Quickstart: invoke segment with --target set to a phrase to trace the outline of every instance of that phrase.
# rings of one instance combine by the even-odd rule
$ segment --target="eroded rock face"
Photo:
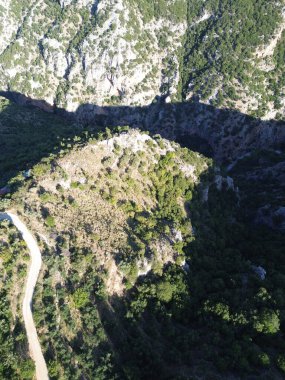
[[[20,24],[21,20],[13,15],[13,13],[11,9],[12,1],[13,0],[2,0],[1,2],[0,15],[0,36],[1,34],[0,43],[0,54],[2,54],[9,44],[17,30]]]
[[[61,8],[65,8],[64,7],[71,4],[72,2],[72,0],[59,0],[59,1]]]
[[[189,9],[187,0],[162,0],[158,2],[127,0],[42,0],[34,1],[2,0],[0,10],[0,88],[18,91],[34,98],[41,99],[72,111],[76,110],[80,104],[115,105],[145,105],[151,103],[156,96],[165,95],[166,103],[183,98],[189,100],[198,97],[205,105],[214,104],[219,107],[230,107],[247,114],[254,114],[267,120],[284,117],[284,90],[281,83],[277,102],[272,100],[272,87],[269,82],[274,81],[278,84],[282,74],[278,74],[275,57],[282,42],[282,37],[285,27],[285,13],[280,3],[275,5],[281,17],[273,25],[265,44],[261,35],[256,50],[250,46],[244,48],[251,52],[243,72],[251,83],[241,83],[238,76],[229,79],[218,67],[213,71],[216,62],[222,59],[218,48],[209,54],[210,47],[206,44],[214,38],[221,38],[213,46],[223,43],[225,36],[217,36],[218,20],[224,19],[214,12],[209,1],[198,2]],[[199,62],[190,58],[208,55],[204,69],[198,68]],[[229,97],[225,88],[229,86],[236,94]],[[248,72],[255,72],[258,67],[258,78]],[[233,26],[233,36],[235,36],[237,25]],[[262,12],[260,18],[266,17],[266,11]],[[192,45],[188,43],[189,38],[193,40]],[[240,28],[246,27],[241,21]],[[242,67],[243,59],[239,57]]]
[[[166,92],[173,96],[176,94],[179,80],[179,56],[186,27],[186,20],[174,20],[170,13],[157,18],[151,17],[147,20],[137,4],[130,4],[130,0],[80,0],[76,1],[60,0],[52,5],[42,0],[19,7],[17,15],[11,10],[16,4],[15,0],[6,0],[3,5],[2,16],[3,29],[1,34],[0,53],[7,49],[0,57],[0,87],[13,89],[34,98],[45,100],[51,104],[55,103],[71,111],[76,110],[81,103],[110,104],[149,104],[155,96]]]

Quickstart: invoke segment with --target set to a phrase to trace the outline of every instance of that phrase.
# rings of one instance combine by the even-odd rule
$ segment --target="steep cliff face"
[[[10,42],[14,33],[16,32],[18,26],[18,22],[19,22],[13,13],[12,9],[10,9],[10,0],[6,0],[1,2],[0,11],[0,15],[1,25],[0,30],[1,34],[0,47],[0,53],[2,54]]]
[[[251,115],[267,119],[284,117],[284,0],[278,2],[262,0],[254,4],[246,1],[231,2],[227,0],[219,4],[213,0],[199,1],[177,0],[169,2],[165,0],[155,2],[127,0],[65,0],[57,1],[53,0],[27,1],[6,0],[1,3],[0,82],[1,88],[15,90],[37,99],[42,99],[73,111],[82,103],[94,103],[100,105],[147,105],[158,95],[170,95],[169,100],[188,100],[197,95],[202,102],[221,108],[232,108]]]
[[[65,107],[69,110],[75,110],[81,102],[101,104],[147,104],[158,94],[169,92],[174,95],[177,91],[179,79],[179,65],[183,36],[186,29],[186,0],[175,1],[161,13],[149,13],[130,1],[124,0],[112,1],[108,0],[96,1],[91,0],[73,1],[40,1],[34,2],[22,12],[16,21],[11,10],[15,1],[6,1],[2,18],[8,20],[12,19],[11,25],[6,25],[6,35],[2,42],[2,54],[0,58],[2,79],[1,87],[14,89],[36,98],[41,98]],[[14,32],[18,24],[18,32]]]

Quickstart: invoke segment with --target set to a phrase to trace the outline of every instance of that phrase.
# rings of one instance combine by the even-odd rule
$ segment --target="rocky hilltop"
[[[171,104],[165,102],[165,97],[157,98],[150,106],[100,106],[92,104],[81,105],[74,113],[52,106],[45,101],[29,98],[22,94],[14,92],[0,92],[5,97],[22,106],[33,106],[51,114],[55,114],[65,122],[78,124],[83,128],[87,127],[93,129],[109,127],[113,128],[127,125],[133,128],[138,128],[149,132],[153,135],[159,134],[165,138],[178,142],[184,146],[199,152],[215,159],[218,164],[223,166],[228,175],[234,176],[239,185],[242,197],[250,198],[253,192],[254,201],[250,210],[250,219],[256,222],[283,229],[285,228],[284,198],[285,180],[285,159],[284,155],[285,139],[284,121],[269,120],[271,121],[262,120],[228,109],[218,109],[212,106],[196,101]],[[278,223],[273,222],[276,218]]]

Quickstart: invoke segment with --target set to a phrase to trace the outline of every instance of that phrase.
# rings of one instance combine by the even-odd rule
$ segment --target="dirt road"
[[[22,312],[28,339],[30,354],[35,363],[36,369],[36,376],[37,380],[49,380],[48,372],[45,360],[43,356],[32,314],[32,299],[42,262],[40,250],[36,241],[23,222],[19,218],[19,217],[9,212],[4,213],[0,213],[0,220],[6,219],[12,222],[22,235],[23,238],[27,245],[31,259],[28,275],[25,287],[25,293],[22,306]]]

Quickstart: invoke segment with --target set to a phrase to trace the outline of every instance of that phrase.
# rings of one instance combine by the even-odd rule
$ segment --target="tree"
[[[172,286],[168,281],[164,281],[157,284],[156,289],[156,293],[159,300],[164,302],[168,302],[172,299],[173,291]]]
[[[21,378],[24,379],[29,379],[33,378],[35,370],[35,367],[33,361],[30,359],[27,360],[20,364],[20,370]]]
[[[256,330],[256,331],[261,332],[267,334],[271,334],[275,333],[279,331],[280,323],[279,317],[277,312],[273,310],[269,309],[264,309],[259,315],[255,317],[253,325]]]
[[[73,294],[73,298],[75,305],[77,309],[83,308],[88,304],[89,300],[89,293],[83,289],[82,288],[78,288]]]

